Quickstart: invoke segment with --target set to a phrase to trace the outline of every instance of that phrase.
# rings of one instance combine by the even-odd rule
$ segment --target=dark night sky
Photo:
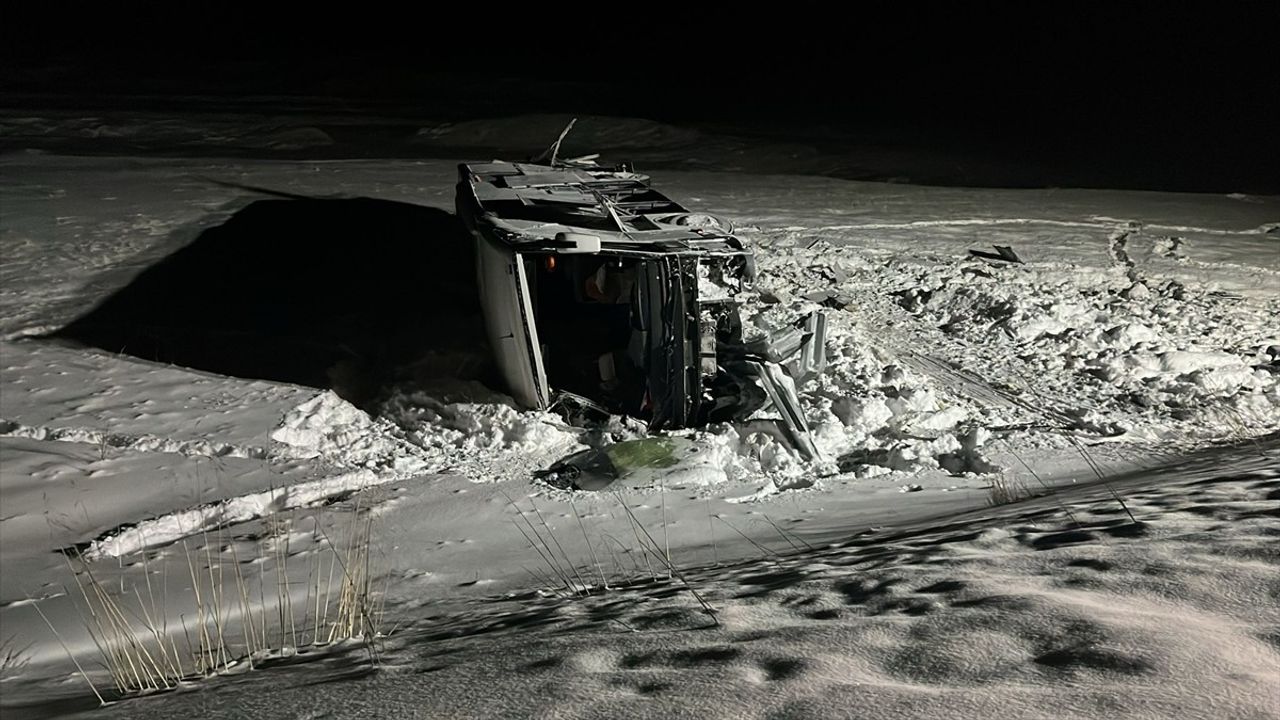
[[[818,128],[901,143],[1033,159],[1043,165],[1107,161],[1120,172],[1148,170],[1213,178],[1211,185],[1238,183],[1280,193],[1272,174],[1277,161],[1277,40],[1280,16],[1271,2],[1175,11],[1155,3],[1132,3],[1119,9],[1082,3],[1030,4],[1035,11],[989,12],[985,6],[851,3],[836,18],[833,4],[808,8],[779,3],[772,15],[754,14],[737,4],[691,14],[656,5],[552,5],[514,17],[499,3],[457,17],[440,9],[428,15],[355,4],[321,10],[319,3],[290,12],[211,4],[136,4],[106,9],[54,3],[35,9],[4,7],[4,66],[0,85],[7,106],[22,105],[34,94],[66,104],[103,105],[141,96],[162,104],[175,95],[201,95],[232,99],[246,95],[292,95],[332,99],[347,107],[402,110],[438,120],[545,111],[636,116],[661,120],[756,126],[775,135],[812,134]]]

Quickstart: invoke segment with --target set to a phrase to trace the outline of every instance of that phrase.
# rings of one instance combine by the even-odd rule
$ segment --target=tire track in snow
[[[414,466],[410,472],[388,467],[375,469],[363,468],[318,479],[246,494],[167,513],[137,522],[120,525],[101,534],[85,546],[76,547],[90,561],[123,556],[153,547],[167,545],[192,535],[250,521],[278,512],[330,502],[371,487],[420,475],[435,469]],[[23,425],[14,421],[0,420],[0,437],[22,438],[43,441],[87,444],[136,452],[177,454],[189,457],[272,459],[311,457],[313,453],[284,444],[271,448],[194,440],[185,441],[149,435],[128,435],[81,427],[61,428]]]
[[[150,548],[170,544],[197,533],[210,531],[261,518],[278,512],[317,505],[379,485],[403,479],[400,473],[378,474],[368,469],[351,472],[239,496],[154,517],[130,526],[122,526],[108,531],[91,542],[83,551],[83,558],[91,561],[120,557]]]
[[[267,459],[282,454],[276,450],[255,446],[245,446],[201,440],[180,440],[151,435],[133,435],[109,432],[94,428],[78,427],[67,427],[29,426],[10,420],[0,419],[0,437],[24,438],[42,441],[77,443],[140,452],[177,454],[189,457],[228,457],[258,459]]]
[[[1150,224],[1115,218],[1098,217],[1090,220],[1076,221],[1036,218],[959,218],[935,220],[924,220],[895,223],[877,223],[790,227],[782,229],[824,230],[889,230],[939,227],[1043,225],[1057,227],[1098,229],[1112,229],[1119,225],[1130,230],[1152,230],[1173,233],[1193,233],[1228,236],[1233,235],[1268,235],[1271,225],[1239,230],[1178,225]]]

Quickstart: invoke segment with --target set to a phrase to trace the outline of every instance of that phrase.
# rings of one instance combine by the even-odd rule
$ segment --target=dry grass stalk
[[[366,641],[375,660],[372,643],[378,637],[385,610],[385,585],[380,598],[373,590],[372,516],[357,509],[352,511],[347,536],[341,550],[324,533],[317,519],[317,542],[306,566],[308,572],[301,629],[295,611],[293,586],[299,584],[290,577],[289,558],[292,553],[287,518],[267,517],[268,537],[256,544],[258,555],[248,561],[260,565],[257,593],[253,592],[254,577],[246,575],[237,542],[203,533],[204,546],[196,550],[186,539],[179,544],[190,589],[176,615],[181,621],[181,632],[168,626],[170,614],[167,570],[159,594],[153,582],[150,558],[142,551],[143,582],[127,586],[124,562],[120,563],[119,588],[82,556],[67,553],[66,562],[79,593],[72,599],[116,693],[122,696],[171,689],[186,680],[227,671],[244,661],[252,670],[263,657],[291,655],[306,647],[317,647],[349,639]],[[100,701],[106,701],[69,649],[68,655]],[[234,572],[225,572],[223,555],[214,549],[228,546]],[[37,605],[39,612],[65,650],[61,635]],[[275,584],[275,598],[268,598],[267,584]],[[275,560],[270,578],[267,559]]]

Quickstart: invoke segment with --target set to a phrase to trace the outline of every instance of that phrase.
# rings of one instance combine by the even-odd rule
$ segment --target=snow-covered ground
[[[1275,585],[1280,406],[1280,198],[1081,190],[989,190],[861,183],[804,175],[672,169],[654,173],[655,184],[693,208],[730,218],[758,255],[760,293],[747,304],[753,332],[783,328],[814,309],[828,310],[828,369],[799,392],[824,459],[802,463],[762,421],[677,434],[678,464],[624,479],[615,493],[572,493],[533,481],[533,473],[576,450],[642,435],[622,419],[602,433],[584,434],[549,414],[522,412],[474,381],[399,385],[360,409],[330,391],[187,369],[41,337],[76,320],[167,256],[241,217],[266,191],[294,198],[365,198],[452,210],[455,162],[440,160],[308,160],[66,156],[17,152],[2,156],[0,302],[0,641],[21,655],[0,673],[6,716],[76,713],[146,716],[359,715],[609,717],[631,715],[747,716],[1264,717],[1280,713]],[[77,548],[103,585],[128,603],[163,582],[163,603],[138,606],[189,626],[194,593],[189,564],[288,574],[300,598],[353,510],[371,517],[377,594],[386,598],[377,670],[363,649],[345,645],[274,661],[281,666],[202,682],[100,711],[62,645],[105,687],[75,578],[59,550]],[[592,137],[665,162],[698,146],[696,135],[629,120]],[[341,291],[341,269],[283,264],[254,271],[280,274],[300,306]],[[509,121],[424,127],[414,142],[472,148],[514,132]],[[1026,262],[1001,264],[968,254],[1008,245]],[[234,272],[209,293],[211,308],[238,291]],[[432,268],[422,268],[419,302],[437,303]],[[991,508],[989,504],[1075,484],[1057,496]],[[228,634],[239,638],[237,602],[227,601]],[[711,145],[719,169],[738,149]],[[569,587],[556,589],[556,570],[571,567]],[[714,624],[689,588],[716,610]]]
[[[257,673],[214,679],[187,692],[123,703],[100,714],[118,718],[220,717],[283,714],[289,717],[704,717],[708,718],[963,717],[1028,718],[1270,718],[1280,712],[1280,613],[1275,600],[1280,455],[1274,442],[1266,449],[1217,454],[1129,478],[1114,485],[1138,520],[1132,523],[1107,490],[1094,488],[899,529],[846,532],[843,541],[794,553],[781,539],[749,560],[690,569],[683,578],[718,612],[714,624],[680,582],[662,579],[572,599],[516,594],[428,610],[430,616],[404,624],[384,645],[377,673],[356,648]]]

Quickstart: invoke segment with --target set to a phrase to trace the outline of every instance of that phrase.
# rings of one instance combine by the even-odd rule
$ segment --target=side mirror
[[[567,232],[560,232],[555,235],[555,244],[557,252],[561,254],[587,254],[600,252],[601,242],[598,236],[583,233]]]

